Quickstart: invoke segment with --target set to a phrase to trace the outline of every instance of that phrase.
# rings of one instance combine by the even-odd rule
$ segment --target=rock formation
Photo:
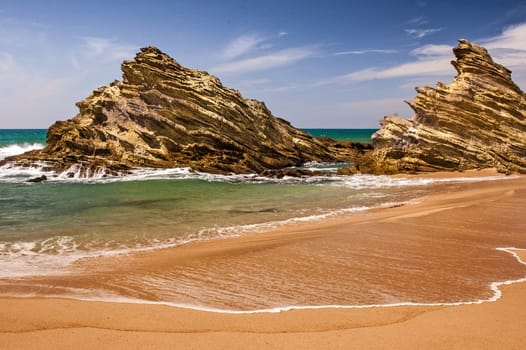
[[[132,61],[122,63],[123,79],[95,90],[92,95],[77,104],[80,110],[79,114],[70,120],[57,122],[48,129],[47,148],[7,159],[21,165],[29,165],[37,161],[43,161],[56,170],[63,171],[71,167],[80,167],[85,175],[100,172],[117,172],[136,167],[190,167],[199,171],[247,173],[298,165],[308,161],[336,161],[336,157],[329,147],[304,132],[293,127],[287,121],[273,116],[262,102],[243,98],[238,91],[223,86],[219,80],[205,72],[185,68],[155,47],[146,47],[141,50]]]
[[[419,93],[414,100],[408,103],[415,112],[414,116],[409,120],[394,116],[387,116],[381,122],[381,129],[371,137],[374,151],[368,153],[358,162],[357,167],[361,172],[389,174],[403,172],[452,171],[495,167],[503,172],[517,171],[526,174],[526,96],[512,80],[510,71],[492,60],[486,49],[465,40],[459,40],[458,46],[453,51],[457,59],[451,62],[459,74],[449,86],[438,82],[435,88],[427,87],[415,89]]]

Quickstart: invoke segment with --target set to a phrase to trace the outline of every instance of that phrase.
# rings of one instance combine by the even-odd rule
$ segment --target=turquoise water
[[[35,149],[43,148],[46,143],[46,137],[47,129],[0,129],[0,160],[10,156],[18,154]]]
[[[47,129],[0,129],[0,147],[7,145],[24,144],[29,144],[38,143],[45,144],[46,138]]]
[[[340,141],[355,142],[366,143],[370,143],[372,134],[379,129],[302,129],[315,137],[328,137]]]
[[[330,129],[308,128],[303,130],[315,137],[327,137],[342,141],[349,141],[366,143],[370,143],[370,139],[372,134],[378,130],[376,129]],[[46,143],[46,137],[47,129],[0,129],[0,146],[12,144],[25,143]]]

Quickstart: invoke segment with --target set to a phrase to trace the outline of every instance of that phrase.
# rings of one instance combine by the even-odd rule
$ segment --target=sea
[[[41,167],[21,168],[8,164],[0,166],[0,279],[52,276],[67,273],[70,267],[82,259],[100,256],[112,256],[177,246],[194,242],[261,233],[277,227],[359,213],[375,208],[409,204],[428,193],[430,184],[452,181],[476,181],[488,178],[402,178],[366,175],[343,176],[335,174],[340,164],[309,163],[302,166],[309,168],[321,168],[331,170],[334,174],[301,178],[285,177],[281,179],[267,178],[255,174],[241,175],[221,175],[196,172],[186,168],[162,169],[138,169],[124,177],[71,177],[44,171]],[[46,146],[46,129],[25,130],[0,130],[0,159]],[[306,129],[311,135],[346,141],[369,142],[374,129]],[[26,180],[45,174],[49,180],[39,183],[31,183]],[[163,301],[163,295],[158,295],[153,299]]]

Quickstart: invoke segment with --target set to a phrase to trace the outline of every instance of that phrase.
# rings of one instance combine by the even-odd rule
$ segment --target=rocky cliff
[[[5,161],[15,161],[20,165],[29,165],[37,161],[43,161],[56,170],[63,171],[71,167],[80,167],[85,175],[100,172],[114,172],[136,167],[190,167],[199,171],[247,173],[298,165],[308,161],[336,161],[334,153],[326,146],[302,131],[291,126],[287,121],[273,116],[262,102],[243,98],[238,91],[223,86],[217,78],[205,72],[185,68],[155,47],[146,47],[141,50],[132,61],[122,63],[123,79],[95,90],[92,95],[77,104],[80,110],[79,114],[70,120],[57,122],[48,129],[47,148],[11,158]]]
[[[356,165],[361,172],[389,174],[403,172],[449,171],[495,167],[503,172],[516,171],[526,174],[526,96],[512,80],[510,71],[492,60],[485,48],[460,39],[458,46],[452,50],[457,58],[452,63],[458,74],[451,84],[438,83],[435,88],[430,87],[416,88],[418,95],[409,104],[416,114],[410,119],[403,119],[397,116],[387,116],[381,122],[381,129],[372,136],[373,152],[369,153]]]

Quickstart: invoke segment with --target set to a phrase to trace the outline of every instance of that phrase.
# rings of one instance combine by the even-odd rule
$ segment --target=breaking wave
[[[29,151],[41,149],[45,147],[45,144],[39,143],[24,143],[22,144],[13,144],[2,146],[0,148],[0,160],[2,160],[8,157],[24,153]]]

